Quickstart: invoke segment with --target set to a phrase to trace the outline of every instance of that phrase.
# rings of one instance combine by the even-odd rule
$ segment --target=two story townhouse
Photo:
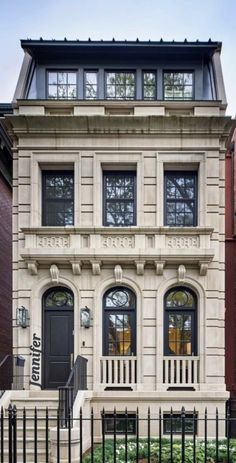
[[[225,317],[224,244],[225,195],[224,188],[225,144],[232,126],[231,118],[225,116],[226,100],[220,58],[221,42],[209,42],[75,41],[40,40],[21,41],[25,55],[13,102],[14,114],[6,116],[5,123],[14,143],[13,292],[13,353],[24,358],[24,398],[50,396],[59,387],[64,387],[75,364],[80,374],[87,364],[88,397],[98,415],[104,406],[111,412],[116,402],[117,412],[134,411],[138,403],[144,412],[148,406],[179,412],[183,405],[190,415],[195,407],[200,416],[208,406],[209,414],[217,408],[224,414],[226,400],[224,322]],[[9,401],[20,397],[20,392],[12,390]]]

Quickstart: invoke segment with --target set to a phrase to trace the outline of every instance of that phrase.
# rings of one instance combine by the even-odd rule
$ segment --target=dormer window
[[[75,99],[77,95],[77,73],[73,71],[48,71],[48,99],[64,99],[66,100],[71,99]]]
[[[135,73],[128,71],[126,72],[106,72],[105,89],[105,98],[113,100],[134,100],[136,91],[135,90]]]
[[[193,72],[164,72],[164,100],[193,100]]]
[[[148,71],[144,71],[143,74],[143,99],[146,100],[155,100],[156,98],[156,73],[154,72]]]
[[[86,71],[85,74],[85,99],[90,99],[88,100],[97,99],[98,95],[97,94],[97,72],[95,71]]]

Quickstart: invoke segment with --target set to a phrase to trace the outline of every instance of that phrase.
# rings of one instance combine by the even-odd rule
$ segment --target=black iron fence
[[[236,440],[231,437],[230,428],[235,419],[231,417],[228,410],[224,416],[220,415],[217,410],[214,414],[209,414],[206,409],[203,414],[194,410],[190,413],[183,409],[178,413],[171,410],[167,413],[159,409],[156,413],[148,409],[146,415],[140,413],[138,408],[130,413],[127,409],[122,412],[101,410],[98,414],[94,414],[93,409],[85,415],[81,408],[76,418],[69,412],[66,423],[67,427],[61,428],[60,408],[52,415],[48,409],[28,411],[10,406],[6,412],[1,408],[0,427],[0,463],[48,463],[52,461],[58,463],[204,463],[236,463]]]

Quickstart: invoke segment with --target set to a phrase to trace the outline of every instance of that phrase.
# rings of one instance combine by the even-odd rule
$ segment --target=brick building
[[[225,332],[226,346],[226,384],[232,399],[236,399],[236,130],[234,130],[229,142],[226,157],[226,163],[225,182],[226,196],[225,200],[226,204],[226,212],[225,216],[226,222],[225,237],[226,241],[225,250],[225,280],[226,302]]]
[[[5,104],[0,104],[0,364],[7,355],[12,355],[12,164],[11,141],[6,131],[3,126],[2,122],[4,114],[8,114],[12,112],[11,105]],[[1,374],[6,382],[6,386],[10,387],[11,381],[11,368],[1,369]]]

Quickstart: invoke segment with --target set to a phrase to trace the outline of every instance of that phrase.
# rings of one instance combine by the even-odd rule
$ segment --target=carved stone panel
[[[134,236],[126,235],[109,235],[107,236],[103,236],[102,239],[102,246],[106,248],[130,248],[134,247]]]
[[[166,244],[167,248],[174,249],[184,249],[199,248],[200,245],[199,236],[196,235],[192,236],[183,235],[181,236],[167,236],[166,239]]]
[[[46,248],[68,248],[70,244],[69,240],[69,236],[63,236],[57,235],[51,236],[53,235],[49,236],[37,236],[37,247]]]

